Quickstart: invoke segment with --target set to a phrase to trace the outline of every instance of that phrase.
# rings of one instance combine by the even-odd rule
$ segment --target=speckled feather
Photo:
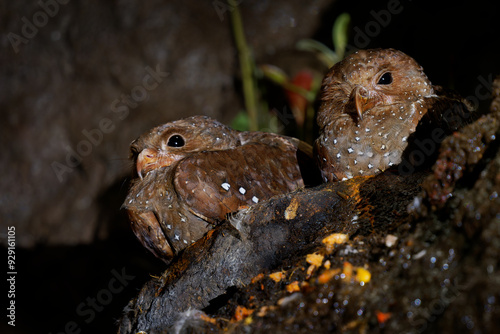
[[[415,130],[419,122],[430,109],[439,115],[439,109],[445,105],[442,101],[448,98],[439,96],[420,66],[414,59],[399,51],[392,49],[376,49],[372,50],[361,50],[349,56],[332,67],[323,80],[321,102],[317,118],[320,134],[315,143],[315,153],[324,181],[337,181],[359,176],[374,175],[392,166],[400,163],[409,137]],[[389,72],[390,80],[386,80]],[[386,74],[385,83],[382,78]],[[361,102],[356,100],[357,96]]]
[[[146,172],[144,176],[134,181],[124,204],[128,212],[134,232],[143,245],[160,258],[167,262],[180,251],[201,237],[215,225],[226,218],[227,214],[268,199],[273,196],[294,190],[305,185],[299,164],[313,165],[312,148],[295,139],[261,132],[242,132],[236,131],[212,119],[202,116],[195,116],[156,127],[132,143],[131,148],[139,173]],[[185,145],[179,147],[169,147],[168,142],[174,136],[182,136]],[[296,155],[300,151],[310,157],[304,161],[299,161]],[[146,159],[143,152],[147,152]]]

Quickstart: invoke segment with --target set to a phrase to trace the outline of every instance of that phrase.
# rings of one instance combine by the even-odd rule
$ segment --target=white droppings
[[[358,151],[358,155],[361,156],[365,155],[364,154],[364,152],[362,151]]]
[[[172,226],[171,225],[167,225],[167,227],[170,231],[172,228]]]
[[[355,137],[356,142],[357,141],[360,141],[360,137]]]
[[[370,169],[374,168],[373,167],[373,166],[370,162],[368,165],[369,170]]]
[[[371,130],[369,128],[365,128],[365,132],[370,132]]]
[[[406,136],[402,138],[402,142],[406,142],[407,141],[407,137]]]
[[[337,139],[334,139],[333,142],[335,144],[337,144]]]
[[[348,153],[352,153],[355,151],[350,147],[347,149]]]
[[[349,179],[347,177],[343,177],[341,181],[345,181]]]
[[[243,196],[246,192],[246,189],[242,187],[241,188],[240,186],[239,191]]]
[[[417,260],[423,257],[426,253],[426,249],[424,249],[422,250],[413,256],[413,259],[416,260]]]
[[[381,150],[385,150],[386,149],[386,145],[383,144],[381,147]]]
[[[354,164],[357,165],[357,160],[354,160]]]
[[[253,195],[252,200],[254,203],[258,203],[259,201],[259,200],[255,195],[254,197]]]
[[[389,160],[388,166],[393,166],[394,164],[390,161]]]
[[[131,198],[128,203],[130,203],[128,204],[132,203],[133,200]]]
[[[180,241],[180,236],[176,234],[174,236],[174,240]]]
[[[341,156],[341,154],[339,153],[335,156],[338,158],[342,157]]]
[[[184,244],[188,244],[188,243],[185,239],[183,240]]]
[[[391,234],[388,234],[385,239],[385,245],[390,248],[391,247],[395,245],[398,239],[399,238]]]
[[[326,158],[322,158],[325,163],[327,161]]]
[[[230,184],[226,182],[225,182],[221,184],[221,186],[224,190],[228,191],[230,188]]]
[[[363,175],[362,174],[365,172],[363,170],[359,170],[359,174]]]

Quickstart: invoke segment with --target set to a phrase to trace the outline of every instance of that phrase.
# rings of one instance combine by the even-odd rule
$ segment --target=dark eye
[[[387,85],[392,83],[392,76],[391,72],[387,72],[382,75],[377,83],[378,84],[383,85]]]
[[[172,135],[169,139],[167,145],[173,147],[181,147],[185,145],[185,142],[182,136],[178,135]]]

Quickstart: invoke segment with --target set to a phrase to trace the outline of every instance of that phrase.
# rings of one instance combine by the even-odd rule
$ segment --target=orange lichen
[[[342,271],[345,276],[346,279],[351,279],[351,278],[353,274],[353,270],[354,268],[352,264],[348,262],[344,262],[343,266],[343,270]]]
[[[321,284],[325,284],[327,283],[337,275],[340,274],[341,270],[340,268],[336,268],[334,269],[330,269],[325,271],[321,274],[318,277],[318,282]]]
[[[297,214],[297,210],[299,205],[299,200],[295,197],[294,196],[285,211],[285,218],[286,220],[290,220],[295,218]]]
[[[299,281],[294,281],[286,286],[286,288],[287,292],[291,293],[300,291]]]
[[[270,278],[276,282],[280,282],[282,280],[286,277],[284,273],[285,272],[279,271],[281,272],[277,272],[270,274],[269,273],[269,278]]]
[[[238,305],[235,311],[233,318],[234,321],[240,321],[246,318],[254,312],[254,310],[252,310],[240,305]]]
[[[265,275],[262,273],[259,274],[253,278],[251,279],[251,283],[255,283],[259,281],[264,278]]]
[[[316,268],[316,266],[314,265],[310,265],[307,270],[306,273],[306,279],[309,279],[311,276],[313,272]]]
[[[203,313],[202,314],[201,312],[200,317],[203,321],[208,322],[215,325],[216,323],[216,319],[213,318]]]
[[[333,250],[335,245],[344,243],[348,241],[349,237],[347,234],[337,233],[333,233],[322,240],[322,243],[325,244],[328,253],[331,253]]]
[[[316,253],[311,253],[313,254],[308,254],[306,257],[306,262],[317,267],[320,267],[324,258],[324,256],[320,254]]]

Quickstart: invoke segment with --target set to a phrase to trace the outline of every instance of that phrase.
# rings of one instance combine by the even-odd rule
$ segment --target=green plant
[[[227,0],[231,10],[231,16],[232,28],[239,59],[244,98],[245,110],[238,113],[231,125],[234,129],[251,131],[262,130],[273,132],[279,132],[279,122],[276,114],[269,112],[268,104],[263,98],[263,86],[258,84],[260,79],[266,78],[282,87],[291,109],[297,126],[297,137],[304,140],[311,142],[314,122],[314,110],[313,105],[319,91],[322,77],[313,76],[312,72],[306,69],[300,71],[292,78],[279,68],[272,65],[266,65],[256,66],[254,58],[246,41],[240,12],[235,0]],[[328,69],[344,57],[348,39],[348,26],[350,22],[350,16],[344,12],[337,18],[332,29],[332,38],[335,49],[334,51],[318,41],[307,39],[302,40],[297,43],[297,48],[301,50],[315,52]]]
[[[298,42],[296,47],[300,50],[307,51],[316,52],[320,60],[324,63],[327,68],[329,68],[344,58],[348,40],[348,30],[350,22],[350,15],[347,13],[343,13],[337,17],[332,28],[332,40],[335,50],[332,50],[322,43],[311,39],[304,39]]]

